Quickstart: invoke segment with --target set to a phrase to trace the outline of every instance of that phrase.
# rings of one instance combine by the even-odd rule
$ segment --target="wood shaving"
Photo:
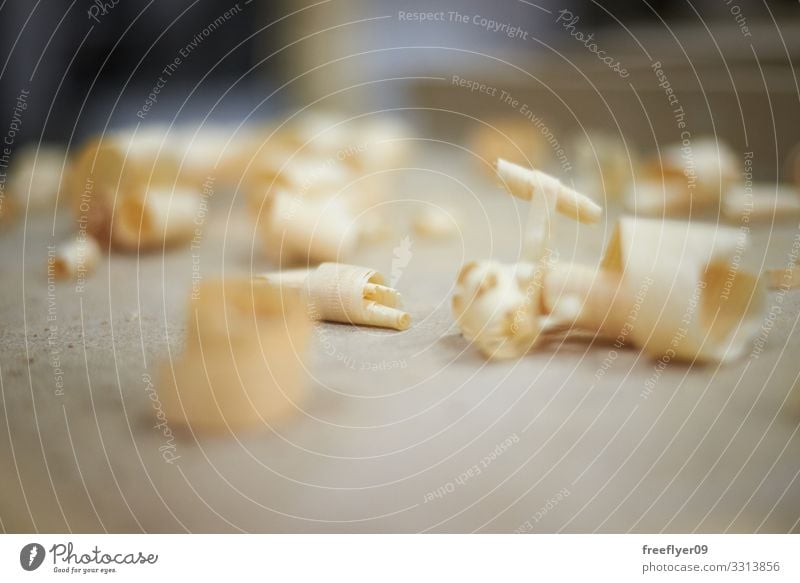
[[[335,263],[324,263],[313,269],[290,270],[265,274],[258,277],[275,289],[279,289],[291,296],[302,298],[305,303],[312,318],[327,321],[388,328],[402,331],[408,328],[411,320],[409,314],[399,309],[401,305],[401,295],[394,289],[386,286],[383,276],[374,270],[365,267]]]

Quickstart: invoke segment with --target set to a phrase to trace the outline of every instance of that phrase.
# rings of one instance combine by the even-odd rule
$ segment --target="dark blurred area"
[[[255,75],[274,79],[273,63],[267,62],[253,69],[257,53],[256,44],[267,48],[271,39],[256,35],[256,20],[239,5],[205,1],[167,1],[69,2],[49,1],[34,3],[16,0],[3,6],[0,27],[4,67],[2,73],[3,115],[8,119],[21,90],[29,90],[28,109],[25,114],[22,142],[41,139],[63,141],[101,130],[106,126],[135,124],[139,106],[163,74],[164,67],[178,57],[181,61],[158,96],[159,105],[146,116],[152,121],[172,118],[175,114],[225,116],[256,91]],[[278,11],[278,5],[265,3],[258,11],[272,21],[271,11]]]
[[[772,122],[796,115],[797,82],[791,62],[800,57],[800,32],[795,1],[783,0],[759,5],[734,1],[601,3],[597,2],[448,1],[329,0],[317,3],[99,0],[28,2],[4,2],[0,21],[2,125],[14,131],[14,149],[31,142],[62,142],[72,151],[92,135],[139,124],[253,123],[276,114],[289,116],[311,107],[358,114],[383,110],[397,110],[421,131],[462,141],[470,130],[468,118],[515,114],[500,100],[452,85],[454,75],[506,90],[537,114],[562,143],[595,131],[612,133],[648,152],[678,139],[673,114],[651,66],[658,62],[680,100],[693,135],[714,134],[737,150],[759,152],[758,178],[770,180],[786,178],[787,156],[800,139],[795,125]],[[619,75],[597,58],[590,46],[614,58],[628,74]],[[418,13],[441,14],[438,20],[408,18]],[[517,27],[516,37],[493,27]]]
[[[414,106],[437,109],[447,104],[467,114],[499,107],[498,103],[477,102],[463,91],[454,92],[442,79],[455,73],[488,79],[536,102],[537,112],[548,117],[553,128],[569,132],[591,126],[622,133],[635,142],[652,142],[651,131],[634,112],[641,107],[629,89],[634,86],[647,109],[663,105],[663,96],[647,66],[655,59],[663,62],[686,106],[699,108],[692,116],[695,132],[730,132],[723,138],[742,148],[748,139],[737,125],[745,116],[756,119],[773,109],[777,118],[797,103],[790,59],[798,57],[796,2],[786,0],[757,4],[707,0],[690,3],[659,1],[626,3],[592,2],[451,1],[409,2],[338,0],[315,3],[110,0],[44,1],[35,3],[13,0],[2,4],[0,30],[3,127],[8,127],[22,92],[27,106],[14,143],[58,141],[75,145],[87,136],[111,128],[141,123],[259,119],[278,111],[299,109],[315,102],[335,108],[367,109]],[[477,25],[402,21],[400,11],[458,11],[516,25],[527,33],[524,43]],[[579,16],[579,30],[592,32],[604,50],[626,64],[632,78],[618,79],[555,21],[561,9]],[[453,130],[452,119],[420,113],[416,121],[447,131]],[[794,131],[791,135],[776,137],[785,150],[800,138]],[[654,133],[665,132],[672,122],[661,128],[655,113]],[[786,32],[776,36],[775,22]],[[181,62],[164,74],[177,57]],[[671,134],[656,141],[675,141]],[[147,100],[158,89],[154,103]]]

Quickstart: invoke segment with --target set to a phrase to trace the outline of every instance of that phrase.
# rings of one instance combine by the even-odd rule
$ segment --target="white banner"
[[[385,582],[456,581],[460,582],[567,581],[751,581],[767,582],[800,581],[800,535],[351,535],[0,535],[0,582],[59,580],[155,581],[184,580],[190,575],[205,581],[308,581]]]

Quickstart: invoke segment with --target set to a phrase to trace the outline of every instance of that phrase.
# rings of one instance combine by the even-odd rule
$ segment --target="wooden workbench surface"
[[[204,276],[269,270],[241,202],[229,193],[214,193],[199,253],[186,248],[144,256],[114,254],[104,258],[82,291],[69,282],[47,286],[48,247],[72,231],[71,216],[62,208],[57,217],[32,214],[0,233],[0,373],[3,413],[0,417],[0,516],[5,531],[465,532],[800,531],[800,398],[795,387],[800,367],[800,337],[796,332],[800,294],[769,295],[763,352],[725,367],[671,364],[657,374],[655,363],[631,348],[617,352],[608,365],[611,346],[570,341],[549,346],[520,360],[488,364],[458,335],[448,306],[456,274],[465,260],[491,257],[511,262],[518,252],[526,208],[467,167],[456,153],[445,152],[398,174],[395,199],[388,203],[393,233],[349,261],[380,269],[401,289],[414,326],[404,333],[328,324],[315,327],[311,363],[314,379],[308,406],[285,424],[234,438],[179,438],[167,464],[165,435],[156,425],[148,374],[156,385],[160,363],[180,349],[185,328],[185,305],[195,264]],[[752,231],[753,247],[741,261],[752,271],[785,265],[799,226],[792,222]],[[611,203],[603,223],[595,228],[559,223],[560,257],[596,262],[619,212]],[[462,232],[452,241],[427,241],[411,231],[408,216],[430,202],[456,209]]]

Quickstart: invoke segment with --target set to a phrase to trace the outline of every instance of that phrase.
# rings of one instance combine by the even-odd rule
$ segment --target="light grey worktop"
[[[455,276],[465,260],[489,257],[513,261],[526,209],[467,168],[431,161],[427,170],[408,170],[400,177],[401,200],[390,203],[393,234],[350,260],[390,273],[393,251],[407,234],[412,239],[410,259],[397,283],[415,323],[404,333],[323,323],[314,336],[312,396],[305,412],[279,426],[233,439],[179,440],[176,463],[165,463],[158,449],[165,441],[155,424],[143,374],[157,378],[159,363],[181,346],[192,264],[189,248],[141,257],[117,254],[105,257],[81,294],[68,282],[54,287],[56,321],[48,323],[47,245],[52,243],[53,216],[31,216],[0,233],[0,373],[3,413],[0,417],[0,518],[4,531],[44,531],[451,532],[732,531],[800,532],[800,397],[795,387],[800,367],[800,335],[794,333],[800,311],[800,292],[786,294],[762,355],[723,367],[670,364],[647,399],[641,393],[655,363],[632,349],[623,350],[603,377],[595,377],[611,347],[571,341],[546,347],[518,361],[487,363],[459,336],[448,308]],[[269,269],[258,248],[251,254],[252,228],[238,201],[227,218],[231,196],[217,194],[201,248],[202,273],[261,271]],[[451,242],[428,241],[409,230],[407,215],[425,202],[445,202],[458,210],[463,233]],[[784,265],[798,226],[791,222],[753,232],[753,249],[743,260],[747,268]],[[559,222],[561,256],[597,260],[617,214],[612,207],[604,224],[593,229]],[[56,221],[56,241],[70,232],[68,212],[62,208]],[[62,395],[57,394],[53,357],[58,356],[66,384]],[[49,325],[57,325],[53,346],[48,345]]]

